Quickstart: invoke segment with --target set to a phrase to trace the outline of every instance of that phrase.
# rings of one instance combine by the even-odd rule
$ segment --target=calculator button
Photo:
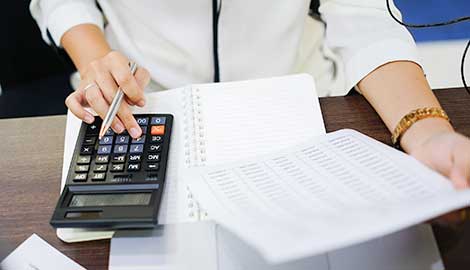
[[[146,166],[146,170],[149,171],[157,171],[159,168],[159,164],[157,163],[148,163]]]
[[[163,140],[163,136],[151,136],[151,142],[162,142]]]
[[[151,120],[151,125],[161,125],[165,124],[166,120],[166,118],[164,117],[152,117]]]
[[[114,148],[114,153],[119,154],[127,153],[127,150],[128,146],[126,145],[115,145]]]
[[[106,173],[102,172],[96,172],[98,173],[93,173],[91,179],[93,181],[104,181],[106,176]]]
[[[106,136],[113,135],[114,135],[114,131],[110,128],[109,127],[105,134]]]
[[[89,156],[78,156],[77,160],[77,164],[89,164],[91,160],[91,157]]]
[[[98,124],[94,123],[89,125],[88,125],[86,133],[90,135],[97,134],[99,133],[99,128]]]
[[[93,152],[93,146],[82,146],[80,150],[80,154],[83,155],[91,155]]]
[[[112,144],[113,140],[113,136],[103,136],[99,142],[100,145],[107,145]]]
[[[140,169],[140,163],[129,163],[127,169],[127,171],[139,171]]]
[[[143,126],[147,126],[148,124],[148,117],[136,117],[136,120],[139,125]]]
[[[110,154],[111,152],[111,150],[112,146],[108,145],[101,145],[97,147],[99,148],[98,149],[97,153],[100,154]]]
[[[131,143],[134,144],[143,144],[145,141],[145,137],[147,136],[143,135],[142,136],[136,139],[132,139]]]
[[[87,174],[85,173],[78,173],[74,175],[72,179],[75,182],[86,182],[87,178]]]
[[[114,155],[112,159],[112,162],[115,163],[124,163],[126,159],[126,156],[124,155]]]
[[[83,145],[94,145],[96,141],[96,137],[85,137],[84,142],[83,140]]]
[[[129,136],[127,135],[120,135],[116,137],[116,142],[114,143],[119,144],[128,144],[129,140]]]
[[[132,144],[130,147],[130,153],[142,153],[143,151],[143,144]]]
[[[95,163],[98,164],[107,164],[109,161],[109,155],[98,155],[97,157],[96,155]]]
[[[124,169],[124,164],[120,163],[122,164],[112,164],[110,170],[112,172],[122,172]]]
[[[129,155],[129,162],[140,162],[141,160],[141,158],[142,156],[138,154],[133,154]]]
[[[160,161],[160,154],[149,154],[147,157],[147,161],[151,161],[156,162]]]
[[[96,164],[93,169],[94,172],[106,172],[107,170],[107,164]]]
[[[79,173],[80,172],[88,172],[89,168],[89,165],[76,165],[75,168],[75,172]]]
[[[142,134],[146,134],[147,132],[147,126],[141,126]]]
[[[161,144],[154,144],[156,145],[151,145],[150,144],[149,149],[148,151],[153,153],[158,152],[160,152],[162,148]]]
[[[155,126],[151,126],[151,135],[163,135],[165,130],[165,126],[163,125],[157,125]]]

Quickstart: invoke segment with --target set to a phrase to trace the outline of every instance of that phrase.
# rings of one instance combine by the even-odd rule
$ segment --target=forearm
[[[96,26],[92,24],[82,24],[74,27],[67,31],[63,36],[61,40],[61,44],[68,54],[81,74],[84,72],[89,63],[108,54],[111,50],[106,40],[102,31]]]
[[[440,105],[430,88],[428,84],[421,68],[414,62],[400,61],[386,64],[380,67],[372,72],[360,82],[358,86],[364,96],[374,108],[380,116],[390,131],[392,132],[402,117],[414,109],[425,107],[440,107]],[[401,145],[405,151],[410,152],[417,146],[423,142],[429,136],[437,132],[442,132],[452,130],[451,126],[446,120],[438,118],[429,118],[416,123],[405,133],[401,139]]]

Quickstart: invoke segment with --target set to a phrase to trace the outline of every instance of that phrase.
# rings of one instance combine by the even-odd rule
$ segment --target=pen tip
[[[105,126],[102,126],[99,133],[99,136],[98,137],[100,141],[104,135],[105,132],[104,127]]]

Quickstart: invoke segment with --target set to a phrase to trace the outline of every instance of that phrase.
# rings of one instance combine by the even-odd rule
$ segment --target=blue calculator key
[[[137,123],[141,126],[147,126],[148,124],[148,117],[136,117],[136,119]]]
[[[142,134],[146,134],[147,132],[147,126],[141,126]]]
[[[143,144],[132,144],[130,147],[130,153],[142,153],[143,151]]]
[[[100,145],[107,145],[112,144],[113,138],[113,136],[103,136],[99,142]]]
[[[122,154],[127,152],[127,148],[128,148],[127,144],[125,145],[115,145],[114,149],[114,153],[118,154]]]
[[[142,136],[136,139],[132,139],[131,143],[134,144],[143,144],[145,141],[145,137],[147,136],[143,135]]]
[[[166,121],[166,117],[152,117],[151,120],[151,125],[161,125],[165,124]]]
[[[129,136],[127,135],[120,135],[116,137],[116,142],[114,143],[119,144],[128,144],[129,140]]]
[[[109,145],[101,145],[97,147],[99,148],[98,149],[97,153],[101,155],[103,154],[107,154],[111,153],[111,146]]]

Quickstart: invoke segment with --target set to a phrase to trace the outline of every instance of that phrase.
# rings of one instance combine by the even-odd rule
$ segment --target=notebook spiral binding
[[[205,138],[204,121],[202,113],[202,106],[201,102],[200,89],[196,87],[194,96],[196,100],[193,102],[194,110],[194,115],[196,118],[194,122],[197,127],[195,129],[195,138],[198,140],[195,145],[198,159],[197,160],[196,166],[202,166],[206,164],[206,151],[205,144],[206,140]],[[199,220],[204,220],[208,217],[208,213],[198,203],[199,215]]]
[[[182,91],[183,121],[183,130],[182,134],[184,134],[183,142],[184,146],[184,158],[185,166],[188,167],[194,164],[194,149],[190,149],[196,144],[194,139],[195,138],[191,139],[190,134],[194,134],[194,128],[192,124],[194,121],[193,96],[191,88]],[[189,210],[188,215],[189,218],[199,220],[199,211],[197,208],[197,203],[194,199],[193,195],[189,189],[189,187],[186,187],[187,195],[187,206]]]

